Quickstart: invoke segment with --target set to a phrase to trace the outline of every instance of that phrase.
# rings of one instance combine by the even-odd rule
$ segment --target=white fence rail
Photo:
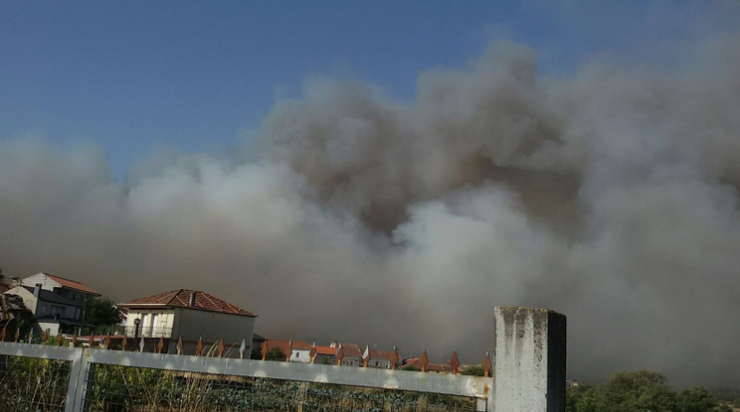
[[[409,371],[341,366],[219,358],[128,352],[101,349],[69,348],[17,343],[0,343],[0,356],[32,358],[71,362],[66,400],[63,411],[68,412],[86,412],[85,400],[91,400],[92,395],[87,393],[92,380],[90,376],[95,365],[109,365],[221,376],[259,378],[306,383],[312,383],[419,393],[448,395],[469,398],[475,405],[474,411],[485,411],[488,393],[491,389],[493,379],[483,377],[422,373]]]
[[[24,378],[32,387],[19,391],[21,397],[36,397],[41,390],[53,391],[54,397],[42,396],[43,402],[19,399],[1,405],[17,405],[17,411],[71,412],[187,410],[192,411],[391,411],[550,412],[565,412],[565,316],[546,310],[519,308],[496,308],[496,323],[494,329],[493,378],[356,367],[132,352],[102,349],[70,348],[20,343],[0,343],[0,374],[0,402],[11,393],[9,381],[16,372],[15,388],[23,388]],[[31,367],[39,367],[43,376],[32,376]],[[186,409],[182,407],[183,398],[190,403]],[[194,397],[193,388],[201,390]],[[169,393],[158,393],[162,387]],[[43,379],[52,381],[41,384]]]

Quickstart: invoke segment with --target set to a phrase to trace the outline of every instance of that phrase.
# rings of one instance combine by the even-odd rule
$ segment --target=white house
[[[34,315],[34,333],[41,333],[45,331],[54,336],[60,331],[64,333],[72,333],[82,327],[91,326],[83,322],[85,307],[92,298],[102,296],[98,292],[77,281],[67,279],[41,272],[21,280],[18,285],[3,293],[7,295],[16,295],[23,299],[25,305]]]
[[[118,306],[128,311],[126,319],[125,335],[130,338],[141,339],[150,342],[163,338],[168,346],[167,352],[176,352],[176,343],[181,337],[183,341],[183,349],[186,354],[195,354],[198,339],[202,339],[206,349],[223,339],[229,357],[239,357],[239,346],[245,341],[247,357],[251,352],[253,332],[256,315],[205,292],[183,289],[179,289],[122,303]]]

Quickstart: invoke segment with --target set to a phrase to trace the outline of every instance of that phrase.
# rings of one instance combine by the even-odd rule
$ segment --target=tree
[[[678,396],[678,401],[681,412],[699,412],[710,411],[718,407],[719,403],[715,397],[706,389],[703,387],[696,387],[689,389],[685,389],[680,392]]]
[[[265,359],[269,361],[285,361],[286,357],[282,350],[278,347],[274,347],[268,351],[266,355]]]
[[[684,390],[678,394],[668,386],[666,377],[660,373],[646,371],[636,372],[617,372],[606,384],[589,388],[574,388],[566,393],[566,411],[571,412],[724,412],[716,398],[708,391],[702,387]]]
[[[104,298],[96,298],[89,302],[86,310],[84,320],[88,323],[93,325],[97,328],[103,326],[111,326],[120,323],[122,318],[120,311],[110,299]]]

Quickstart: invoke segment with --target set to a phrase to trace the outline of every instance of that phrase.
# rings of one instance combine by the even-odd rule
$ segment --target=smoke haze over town
[[[378,344],[413,356],[426,347],[433,359],[447,359],[455,349],[466,362],[478,362],[492,345],[493,305],[548,307],[568,315],[570,376],[599,381],[615,370],[648,369],[662,371],[679,384],[740,382],[740,203],[740,34],[727,32],[687,46],[686,59],[672,66],[626,61],[616,56],[591,56],[571,75],[541,75],[540,53],[521,41],[495,40],[463,66],[430,67],[419,73],[413,98],[399,99],[379,85],[351,76],[306,74],[300,92],[277,98],[259,126],[231,144],[198,153],[160,147],[126,170],[123,179],[112,174],[106,149],[93,143],[61,144],[29,133],[0,139],[0,262],[6,275],[25,276],[41,271],[76,278],[119,301],[181,287],[208,291],[258,314],[256,332],[269,337]]]

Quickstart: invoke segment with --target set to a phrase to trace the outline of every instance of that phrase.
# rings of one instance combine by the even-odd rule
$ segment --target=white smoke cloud
[[[207,154],[160,153],[130,171],[125,183],[111,180],[103,152],[85,147],[63,148],[31,138],[0,141],[0,263],[9,274],[26,276],[41,270],[77,278],[121,300],[180,287],[204,289],[260,314],[257,330],[270,336],[303,339],[319,338],[396,345],[411,354],[426,346],[440,360],[457,348],[465,361],[478,361],[491,344],[493,305],[549,306],[570,316],[570,375],[597,380],[616,369],[649,368],[667,372],[684,383],[730,383],[740,379],[739,315],[740,215],[737,192],[740,185],[740,50],[736,36],[715,40],[698,51],[696,65],[668,71],[593,62],[571,79],[540,79],[534,50],[512,43],[496,44],[468,67],[455,70],[436,69],[420,74],[416,101],[406,104],[391,101],[369,85],[323,78],[309,81],[301,98],[278,100],[249,149],[224,158]]]

